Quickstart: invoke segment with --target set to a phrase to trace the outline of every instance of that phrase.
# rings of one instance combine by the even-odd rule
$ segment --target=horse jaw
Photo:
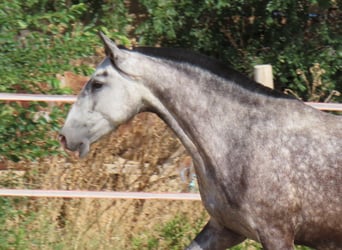
[[[60,132],[59,139],[62,146],[66,149],[72,151],[77,151],[80,158],[85,157],[88,153],[90,149],[90,145],[100,139],[100,138],[114,130],[116,126],[99,112],[92,112],[88,110],[82,110],[77,102],[73,106],[69,112],[64,125]],[[78,102],[82,102],[82,100],[78,100]]]

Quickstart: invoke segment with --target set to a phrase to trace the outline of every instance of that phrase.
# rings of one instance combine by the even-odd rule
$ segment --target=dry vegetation
[[[72,154],[62,157],[44,159],[37,163],[25,162],[18,164],[9,163],[10,168],[22,171],[3,171],[0,183],[17,188],[80,190],[152,191],[160,191],[187,192],[190,178],[180,179],[180,170],[186,168],[189,163],[189,159],[183,147],[170,130],[154,115],[145,113],[139,115],[127,124],[122,126],[110,136],[93,145],[92,150],[87,158],[83,160],[79,160]],[[176,218],[186,218],[188,225],[194,225],[188,228],[188,235],[181,244],[186,244],[204,224],[207,216],[200,202],[196,201],[154,201],[132,200],[86,199],[34,198],[36,199],[23,199],[17,204],[17,208],[24,214],[34,212],[33,219],[25,224],[25,230],[30,231],[25,236],[30,249],[150,249],[149,238],[157,238],[161,236],[155,230],[161,229],[163,225]],[[171,243],[159,239],[158,249],[167,249],[166,245]],[[16,223],[21,224],[19,218],[6,221],[11,227]]]

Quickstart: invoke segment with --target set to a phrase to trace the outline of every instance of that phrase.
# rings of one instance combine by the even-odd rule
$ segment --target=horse
[[[210,217],[209,221],[186,249],[191,250],[222,250],[238,244],[248,238],[260,242],[264,249],[273,250],[287,250],[294,249],[294,244],[305,245],[319,250],[342,249],[342,120],[340,116],[319,111],[294,98],[262,86],[215,59],[182,49],[154,48],[144,48],[126,49],[119,46],[104,34],[100,33],[105,49],[106,55],[82,90],[69,112],[60,133],[60,140],[66,149],[78,152],[80,157],[84,157],[88,152],[91,144],[129,120],[139,112],[154,112],[172,129],[192,157],[202,201]]]

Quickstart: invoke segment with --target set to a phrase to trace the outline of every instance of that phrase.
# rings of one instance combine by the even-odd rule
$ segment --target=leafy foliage
[[[147,15],[146,19],[136,31],[139,36],[140,43],[154,45],[186,47],[192,48],[221,59],[228,62],[238,69],[249,74],[254,65],[268,63],[273,65],[278,90],[289,88],[304,100],[310,99],[308,87],[296,73],[297,68],[306,71],[317,62],[327,71],[323,78],[325,83],[322,87],[326,88],[320,100],[321,102],[334,89],[341,91],[341,67],[342,63],[341,46],[341,8],[336,1],[310,0],[291,0],[287,1],[275,0],[268,1],[250,0],[234,0],[230,1],[214,0],[199,1],[195,3],[191,0],[183,0],[175,2],[168,0],[140,0],[141,4],[145,7]]]
[[[128,43],[123,33],[115,31],[118,26],[113,24],[124,11],[123,1],[112,1],[113,5],[103,5],[98,1],[80,1],[74,4],[67,0],[59,1],[43,1],[33,0],[25,1],[13,0],[13,1],[0,1],[0,72],[1,76],[0,83],[0,92],[43,93],[56,94],[67,93],[59,87],[59,82],[56,78],[57,73],[61,74],[65,71],[70,70],[80,74],[88,75],[94,70],[86,66],[75,66],[70,62],[78,58],[85,58],[94,55],[94,49],[99,43],[96,33],[99,28],[107,32],[116,34],[116,38]],[[57,153],[59,146],[55,139],[60,117],[66,113],[65,106],[50,108],[44,103],[3,103],[0,107],[0,161],[8,160],[17,161],[24,159],[33,160],[37,158]],[[111,19],[102,20],[100,14],[109,11],[109,7],[117,9],[117,14]],[[101,25],[112,25],[113,29],[108,29]],[[127,20],[118,24],[125,26]],[[93,7],[97,12],[92,11]],[[119,20],[126,20],[124,17]]]
[[[58,131],[58,119],[54,119],[56,116],[61,115],[61,111],[56,108],[53,109],[48,118],[42,114],[36,113],[38,109],[43,106],[36,103],[30,103],[26,108],[17,103],[11,103],[2,107],[0,113],[1,120],[0,127],[0,143],[1,141],[0,152],[1,156],[13,161],[18,161],[21,159],[33,160],[47,155],[56,154],[59,146],[57,141],[56,141],[48,137],[46,141],[41,141],[40,137],[46,137],[52,133],[47,133],[47,126],[50,131]]]

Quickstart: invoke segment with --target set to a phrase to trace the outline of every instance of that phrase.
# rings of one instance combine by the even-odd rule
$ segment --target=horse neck
[[[219,77],[203,70],[189,66],[183,66],[186,68],[181,70],[163,65],[155,65],[150,71],[146,70],[147,77],[146,84],[161,105],[152,104],[152,110],[161,116],[164,120],[170,120],[169,116],[177,120],[177,123],[189,134],[189,128],[201,126],[203,127],[207,126],[220,125],[215,123],[218,118],[221,124],[227,119],[237,121],[236,115],[238,112],[240,117],[244,111],[249,111],[262,103],[266,99],[257,94],[251,92],[231,81]],[[204,125],[197,122],[207,120]],[[225,128],[231,123],[226,123]]]
[[[239,126],[238,133],[243,134],[248,125],[243,120],[244,114],[261,99],[248,93],[244,89],[230,82],[225,82],[225,80],[202,70],[187,66],[186,69],[181,70],[163,65],[154,65],[153,72],[145,71],[150,80],[145,83],[157,99],[152,106],[152,111],[158,114],[173,130],[182,142],[194,159],[197,170],[199,181],[209,175],[210,166],[214,166],[219,159],[216,158],[214,151],[219,148],[222,149],[222,155],[228,153],[230,145],[223,142],[225,136],[238,137],[234,126]],[[242,127],[246,125],[245,129]]]

